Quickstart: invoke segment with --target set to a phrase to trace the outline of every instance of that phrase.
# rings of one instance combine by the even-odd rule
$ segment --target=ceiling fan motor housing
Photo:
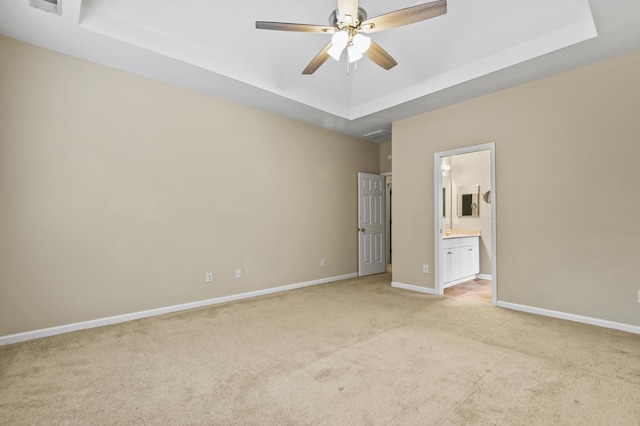
[[[337,9],[333,11],[329,17],[329,23],[330,25],[335,27],[337,23],[342,21],[342,17],[339,16],[339,10]],[[359,7],[358,8],[358,18],[357,16],[358,23],[362,23],[366,20],[368,16],[366,12],[363,8]]]

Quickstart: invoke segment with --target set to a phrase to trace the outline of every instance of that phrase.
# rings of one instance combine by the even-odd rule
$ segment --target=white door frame
[[[490,154],[491,205],[490,203],[491,215],[491,257],[492,279],[492,304],[496,305],[498,300],[497,283],[497,252],[496,248],[497,244],[496,233],[496,200],[495,175],[495,142],[485,144],[436,153],[434,155],[434,250],[434,268],[435,290],[436,294],[441,295],[444,293],[441,280],[441,248],[443,228],[443,223],[442,210],[444,201],[442,195],[442,159],[446,157],[488,150]]]

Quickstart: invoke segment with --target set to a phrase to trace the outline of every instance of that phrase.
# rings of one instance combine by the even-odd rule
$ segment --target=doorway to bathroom
[[[435,289],[437,294],[443,294],[496,304],[498,299],[496,266],[495,163],[495,145],[491,143],[437,153],[434,156],[434,192],[435,262],[434,267]]]

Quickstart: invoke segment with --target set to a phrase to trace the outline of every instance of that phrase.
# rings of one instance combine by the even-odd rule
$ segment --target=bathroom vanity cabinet
[[[442,250],[441,259],[441,269],[443,288],[449,287],[475,278],[479,271],[479,236],[468,236],[456,237],[452,237],[444,238],[441,245]]]

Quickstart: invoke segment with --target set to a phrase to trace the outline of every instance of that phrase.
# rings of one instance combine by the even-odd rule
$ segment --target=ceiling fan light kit
[[[338,8],[329,16],[329,26],[261,21],[256,21],[256,28],[261,29],[300,32],[315,32],[327,34],[332,34],[331,42],[322,49],[311,61],[302,72],[307,75],[312,74],[330,57],[337,61],[341,59],[342,53],[346,48],[347,54],[347,72],[349,72],[349,64],[355,63],[365,55],[372,61],[386,70],[393,68],[397,63],[390,55],[369,37],[362,34],[375,32],[402,26],[421,21],[445,14],[447,10],[447,0],[434,1],[390,12],[368,20],[366,12],[358,6],[358,0],[338,0]]]
[[[347,45],[349,40],[348,36],[344,31],[340,31],[334,33],[332,37],[331,46],[327,53],[338,62],[344,49]]]

